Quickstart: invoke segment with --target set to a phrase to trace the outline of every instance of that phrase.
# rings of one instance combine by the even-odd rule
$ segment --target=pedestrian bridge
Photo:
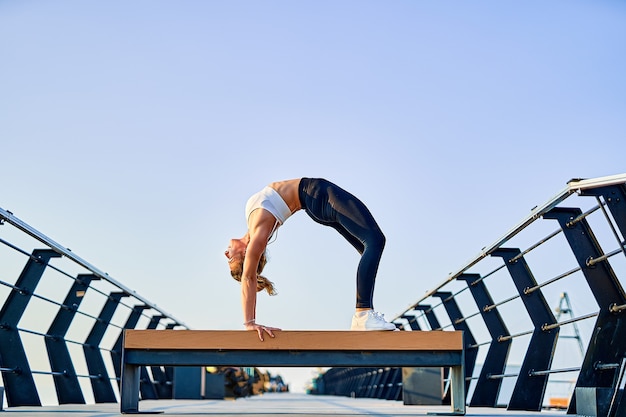
[[[409,306],[392,321],[403,331],[463,331],[465,351],[465,401],[470,415],[552,415],[577,414],[605,416],[626,416],[626,399],[622,398],[626,360],[626,296],[622,287],[626,276],[626,174],[572,181],[488,246],[478,250],[476,256],[461,266],[450,265],[454,272]],[[122,336],[124,329],[188,329],[185,323],[8,211],[0,208],[0,369],[3,381],[3,409],[23,415],[118,415]],[[449,409],[450,393],[447,369],[442,369],[427,404],[407,405],[423,402],[423,393],[408,392],[401,368],[331,368],[317,377],[309,395],[248,390],[236,400],[176,400],[173,369],[162,367],[144,367],[141,374],[141,410],[163,411],[168,415],[216,414],[221,415],[420,415]],[[56,398],[57,406],[41,406],[43,396]],[[569,293],[577,294],[571,303]]]
[[[317,396],[293,393],[271,393],[232,400],[146,400],[141,402],[144,411],[159,413],[165,417],[202,416],[239,417],[244,416],[253,417],[270,416],[299,417],[356,416],[401,417],[425,416],[440,412],[444,415],[450,411],[448,406],[405,406],[400,402],[379,399],[330,396]],[[119,415],[119,407],[114,403],[90,405],[73,405],[9,408],[6,413],[8,417],[13,414],[17,416],[48,417],[64,416],[81,417],[107,417]],[[515,412],[491,408],[470,408],[467,413],[474,417],[495,417],[536,416],[537,413],[519,411]],[[542,412],[541,417],[566,416],[565,411],[547,410]]]

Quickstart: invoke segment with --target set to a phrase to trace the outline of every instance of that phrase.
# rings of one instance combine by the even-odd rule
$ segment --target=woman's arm
[[[265,245],[259,244],[258,239],[252,238],[247,248],[243,267],[243,271],[241,279],[241,298],[244,323],[247,327],[249,323],[254,323],[256,316],[256,298],[257,292],[256,275],[257,266],[261,255],[265,249]]]
[[[249,232],[250,240],[247,247],[245,255],[241,280],[241,300],[245,328],[251,330],[257,330],[260,340],[263,341],[263,333],[266,332],[270,337],[274,337],[273,330],[280,330],[280,329],[263,325],[256,323],[257,274],[257,269],[260,259],[266,248],[269,235],[274,225],[265,220],[275,221],[271,214],[262,210],[258,210],[251,215],[250,224],[255,226],[250,228]],[[265,218],[268,214],[271,219]]]

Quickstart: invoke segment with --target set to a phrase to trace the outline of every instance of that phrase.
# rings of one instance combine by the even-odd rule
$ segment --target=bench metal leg
[[[465,371],[464,364],[456,366],[450,366],[450,383],[451,405],[451,412],[428,412],[427,415],[448,415],[461,416],[466,414],[465,395]]]
[[[452,414],[465,415],[466,412],[465,407],[465,377],[464,366],[459,366],[451,367],[450,371],[451,381],[451,396]]]
[[[138,413],[139,394],[140,376],[140,370],[139,366],[123,364],[121,377],[120,398],[121,413]]]
[[[139,411],[138,407],[139,401],[141,367],[136,365],[130,365],[124,363],[122,367],[120,395],[120,401],[121,413],[126,414],[161,414],[163,411]]]

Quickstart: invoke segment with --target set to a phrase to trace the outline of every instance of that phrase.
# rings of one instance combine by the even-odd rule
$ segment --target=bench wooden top
[[[432,351],[458,351],[463,349],[462,332],[458,331],[275,331],[274,339],[264,334],[264,342],[259,341],[257,331],[235,330],[130,330],[125,330],[124,349],[151,350],[305,350],[339,350]]]

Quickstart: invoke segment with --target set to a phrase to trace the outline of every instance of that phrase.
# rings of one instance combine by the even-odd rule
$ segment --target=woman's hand
[[[263,333],[267,333],[271,338],[275,337],[273,331],[279,331],[282,329],[269,326],[265,326],[260,324],[254,323],[250,323],[245,325],[246,329],[249,330],[255,330],[258,332],[259,338],[262,342],[264,340],[263,337]]]

